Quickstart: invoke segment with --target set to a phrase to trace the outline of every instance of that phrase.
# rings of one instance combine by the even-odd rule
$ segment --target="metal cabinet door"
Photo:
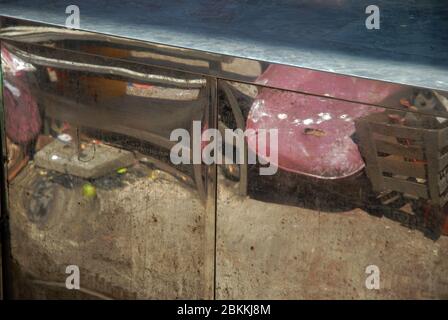
[[[121,56],[102,57],[94,53],[111,51],[107,47],[91,46],[91,54],[75,54],[69,51],[5,41],[2,45],[2,62],[5,90],[5,127],[8,152],[8,188],[14,294],[14,298],[120,298],[193,299],[213,297],[214,166],[197,163],[173,164],[170,150],[178,143],[170,138],[176,128],[183,134],[200,134],[204,127],[213,128],[215,81],[206,77],[161,69],[128,61]],[[182,155],[189,155],[192,149],[190,144],[183,144]]]
[[[413,113],[407,114],[398,102],[396,109],[387,109],[316,95],[310,95],[265,87],[220,80],[219,87],[223,93],[219,103],[219,127],[224,138],[225,130],[245,132],[244,139],[223,140],[224,163],[218,167],[217,216],[217,238],[216,297],[222,299],[289,299],[382,298],[446,298],[448,258],[446,258],[448,238],[442,235],[435,242],[427,231],[427,217],[438,213],[425,209],[430,202],[429,177],[422,171],[435,169],[427,160],[416,160],[426,148],[416,136],[412,139],[387,135],[391,132],[425,132],[416,128],[403,129],[407,122],[396,125],[393,121],[413,117],[422,120],[436,121],[445,135],[447,119]],[[376,142],[376,148],[363,142],[357,120],[381,116],[387,120],[384,129],[376,130],[372,136]],[[394,180],[396,185],[389,184],[383,193],[372,187],[374,175],[366,172],[367,152],[371,152],[382,164],[381,179],[388,182]],[[305,83],[314,88],[323,87],[337,88],[340,82],[316,83]],[[347,96],[368,97],[371,92],[364,86],[364,92],[340,92]],[[276,75],[278,81],[294,81],[292,74]],[[445,139],[436,155],[444,157],[447,151]],[[356,90],[354,79],[347,79],[352,85],[347,89]],[[380,94],[387,92],[389,84],[383,84]],[[277,130],[274,136],[269,134],[270,129]],[[407,187],[400,192],[393,187]],[[277,169],[261,171],[275,165]],[[411,98],[403,94],[402,99]]]

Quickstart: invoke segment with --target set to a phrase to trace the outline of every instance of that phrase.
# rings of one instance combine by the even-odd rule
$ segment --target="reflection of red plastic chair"
[[[278,145],[269,145],[268,155],[273,152],[278,154],[278,163],[274,164],[284,170],[321,179],[335,179],[346,178],[362,170],[364,163],[356,145],[351,138],[355,131],[353,119],[381,110],[377,108],[352,104],[346,102],[293,93],[262,89],[251,108],[247,122],[247,128],[256,130],[278,128]],[[250,135],[248,139],[248,144],[251,149],[256,145],[256,135]],[[258,155],[262,155],[259,150],[254,150]]]
[[[388,97],[397,94],[401,88],[396,85],[307,70],[300,70],[286,66],[272,65],[257,79],[258,83],[273,87],[283,87],[324,96],[330,93],[339,99],[326,98],[266,88],[261,88],[251,107],[246,122],[242,117],[238,104],[227,85],[221,87],[225,92],[235,118],[238,128],[245,129],[278,129],[278,147],[268,145],[267,155],[271,152],[278,152],[278,163],[273,163],[283,170],[322,179],[340,179],[352,176],[364,169],[364,163],[357,147],[351,138],[355,131],[354,120],[359,117],[372,113],[382,111],[382,109],[357,103],[346,102],[342,100],[359,101],[369,104],[379,104]],[[247,166],[243,165],[240,169],[240,192],[244,195],[247,184]],[[251,150],[261,154],[251,146],[256,146],[256,135],[248,136],[248,145]]]
[[[5,113],[5,130],[7,138],[8,157],[8,180],[13,179],[20,171],[24,166],[28,160],[27,149],[37,136],[41,127],[41,120],[36,100],[33,97],[28,84],[28,72],[35,70],[31,65],[25,63],[13,55],[3,47],[1,49],[2,63],[2,67],[4,71],[4,80],[3,78],[4,90],[3,94]]]
[[[349,177],[360,171],[364,166],[362,158],[356,145],[351,138],[355,131],[354,120],[371,113],[383,111],[379,108],[338,100],[262,88],[253,104],[248,116],[247,127],[255,130],[277,128],[279,136],[279,144],[276,150],[274,145],[271,151],[278,153],[278,165],[281,169],[322,179],[337,179]],[[329,93],[340,98],[355,101],[362,101],[369,104],[378,104],[386,98],[398,91],[398,86],[389,84],[311,71],[293,69],[283,66],[270,66],[258,81],[271,85],[292,88],[299,90],[324,95]],[[253,145],[251,140],[250,136],[249,146]]]
[[[5,107],[5,126],[7,136],[15,143],[22,144],[27,144],[36,137],[39,132],[41,125],[41,121],[37,104],[25,82],[20,81],[18,78],[15,78],[14,84],[8,82],[7,77],[5,77],[4,103]]]

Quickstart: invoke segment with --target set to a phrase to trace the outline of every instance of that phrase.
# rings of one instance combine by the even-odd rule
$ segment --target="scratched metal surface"
[[[403,0],[389,1],[379,0],[374,2],[381,8],[381,30],[369,30],[365,29],[365,9],[372,1],[348,0],[231,0],[223,1],[201,0],[158,0],[146,1],[101,0],[97,1],[78,1],[81,13],[81,29],[163,44],[239,57],[289,65],[435,89],[448,90],[448,7],[444,1],[415,1]],[[54,0],[0,0],[0,15],[9,16],[63,26],[66,18],[65,8],[74,1]]]

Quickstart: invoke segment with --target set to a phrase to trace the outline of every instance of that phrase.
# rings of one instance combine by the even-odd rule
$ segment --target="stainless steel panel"
[[[379,108],[233,82],[220,81],[219,85],[222,89],[219,105],[219,127],[223,129],[254,129],[257,134],[248,133],[244,152],[254,152],[254,147],[247,146],[262,129],[278,129],[278,158],[271,158],[271,163],[278,163],[278,171],[271,175],[261,175],[259,157],[256,164],[236,164],[223,164],[218,167],[216,296],[220,299],[309,299],[446,298],[448,261],[446,257],[448,240],[445,236],[440,237],[440,229],[431,229],[431,219],[438,219],[437,214],[428,210],[425,199],[419,199],[404,193],[374,191],[365,169],[365,163],[358,150],[361,146],[354,120],[371,114],[395,114],[396,110]],[[380,290],[369,290],[366,286],[366,268],[372,264],[380,269]],[[425,180],[390,174],[394,178],[421,183]],[[243,147],[225,139],[223,150],[228,146]],[[269,154],[275,149],[273,140],[268,140]],[[446,207],[443,215],[447,232]],[[263,158],[262,148],[255,153]],[[447,119],[439,119],[445,127]]]
[[[8,18],[4,18],[0,32],[0,38],[23,42],[22,46],[37,44],[53,48],[58,48],[66,50],[68,54],[79,52],[126,61],[209,76],[273,88],[355,102],[392,108],[401,108],[400,98],[422,89],[422,87],[407,85],[402,80],[392,83],[365,78],[351,76],[341,73],[321,71],[244,58],[223,55],[128,39],[107,35],[68,29]],[[419,70],[419,65],[407,66],[416,74],[430,76],[437,82],[444,78],[431,71]],[[448,96],[447,87],[427,86],[428,91],[433,91],[444,96]],[[432,110],[430,114],[447,115],[446,107],[438,110]],[[395,94],[384,97],[384,90],[389,91],[393,90]]]
[[[7,95],[5,100],[8,167],[8,187],[15,297],[124,298],[446,298],[447,237],[440,237],[440,219],[445,217],[443,210],[433,210],[428,201],[403,192],[378,192],[358,148],[362,149],[354,121],[374,111],[395,115],[389,121],[428,119],[443,127],[448,116],[446,8],[438,2],[412,3],[379,1],[383,29],[369,32],[364,28],[365,2],[226,1],[133,2],[133,8],[122,1],[81,3],[81,30],[65,29],[65,1],[0,1],[0,35],[3,59],[11,60],[4,66]],[[182,128],[191,131],[193,120],[202,120],[201,129],[280,129],[279,169],[273,176],[260,176],[261,163],[247,164],[251,153],[243,151],[244,164],[206,165],[173,165],[168,154],[175,143],[169,139],[172,130]],[[418,184],[418,194],[428,197],[434,192],[425,189],[423,180],[440,173],[425,159],[405,156],[402,167],[387,163],[395,170],[408,173],[416,163],[418,179],[386,172],[386,178],[402,179],[403,185]],[[75,264],[81,268],[81,291],[65,289],[65,266]],[[365,267],[373,264],[381,268],[382,290],[367,290]],[[412,154],[414,149],[394,138],[394,147]],[[446,150],[441,150],[440,166],[448,161]],[[251,150],[247,139],[240,148]]]
[[[216,103],[215,79],[87,55],[67,55],[51,48],[25,47],[4,41],[2,45],[2,65],[4,76],[5,97],[4,104],[8,162],[8,187],[14,293],[15,298],[143,298],[196,299],[213,297],[215,186],[214,165],[194,164],[172,165],[170,151],[175,142],[170,140],[171,130],[182,128],[191,132],[194,121],[200,121],[203,127],[213,128]],[[67,290],[66,285],[66,268],[72,264],[80,268],[80,290]]]

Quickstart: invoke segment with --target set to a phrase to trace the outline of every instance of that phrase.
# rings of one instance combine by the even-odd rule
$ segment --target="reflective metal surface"
[[[5,130],[7,139],[9,204],[12,255],[14,266],[15,297],[139,298],[183,298],[196,299],[213,297],[214,199],[214,167],[202,165],[173,165],[170,161],[170,149],[176,143],[170,140],[171,130],[179,128],[192,131],[192,121],[200,121],[204,127],[213,127],[215,98],[213,79],[138,65],[120,63],[93,56],[65,56],[50,48],[23,48],[3,41],[1,50],[4,79]],[[70,265],[78,266],[84,283],[81,291],[67,291],[65,287],[66,269]]]
[[[49,47],[109,57],[119,60],[123,60],[187,72],[260,85],[267,87],[350,101],[393,108],[400,108],[400,97],[423,88],[400,84],[407,82],[398,81],[391,83],[371,79],[347,76],[343,73],[325,72],[282,65],[261,60],[257,61],[248,59],[216,54],[133,40],[58,27],[52,27],[21,20],[3,18],[0,33],[0,38],[31,44],[37,44]],[[418,70],[419,64],[408,66],[415,73],[421,75],[429,75],[438,83],[446,78],[446,74],[441,76],[431,71],[424,72]],[[447,96],[448,87],[436,85],[425,86],[430,89],[440,89],[437,93]],[[442,115],[447,113],[446,109],[432,110],[430,114],[437,114]]]
[[[365,29],[364,1],[186,1],[133,1],[131,6],[122,1],[99,1],[81,4],[81,30],[64,29],[66,1],[10,1],[0,0],[0,32],[4,95],[2,128],[5,132],[4,151],[8,203],[14,294],[18,298],[168,298],[172,299],[235,298],[447,298],[448,211],[448,112],[447,7],[439,2],[380,1],[382,29],[375,31]],[[169,152],[176,143],[169,138],[174,129],[183,129],[195,135],[193,121],[201,121],[197,137],[216,127],[224,138],[226,130],[249,130],[239,144],[225,139],[214,152],[229,162],[207,165],[201,157],[199,164],[173,164]],[[365,289],[366,266],[376,265],[382,270],[382,291]],[[82,291],[65,289],[66,269],[70,264],[80,266]],[[259,145],[261,131],[277,130],[278,144]],[[193,156],[194,144],[200,144],[202,157],[205,145],[192,140],[185,152]],[[261,175],[263,169],[274,169],[273,175]],[[226,147],[233,152],[228,158]]]
[[[259,132],[264,129],[278,129],[278,146],[273,139],[267,143],[268,155],[278,151],[278,158],[270,158],[279,166],[274,175],[260,175],[261,163],[236,165],[222,164],[218,169],[217,218],[217,298],[224,299],[332,299],[336,297],[345,299],[406,298],[446,298],[448,262],[446,258],[448,239],[440,236],[442,226],[447,226],[447,207],[439,211],[437,199],[430,200],[431,173],[424,173],[425,168],[439,168],[430,162],[430,156],[421,154],[422,142],[417,140],[417,128],[439,128],[434,132],[448,132],[448,120],[396,111],[239,83],[220,81],[219,87],[223,88],[219,106],[219,128],[252,129],[255,133],[248,133],[246,149],[241,151],[265,156],[256,141]],[[370,149],[364,139],[365,132],[358,121],[380,117],[386,118],[385,127],[371,136],[378,139],[376,146]],[[381,290],[367,290],[364,284],[366,268],[375,264],[381,271]],[[381,164],[382,175],[388,186],[382,190],[377,189],[368,152],[374,152]],[[397,119],[404,120],[396,127],[415,134],[414,141],[397,137],[390,131]],[[435,153],[439,157],[447,156],[447,138],[440,142],[442,150]],[[434,147],[434,141],[428,144],[423,143],[422,151]],[[447,197],[448,189],[444,186],[443,193]],[[224,148],[232,143],[226,139]]]

